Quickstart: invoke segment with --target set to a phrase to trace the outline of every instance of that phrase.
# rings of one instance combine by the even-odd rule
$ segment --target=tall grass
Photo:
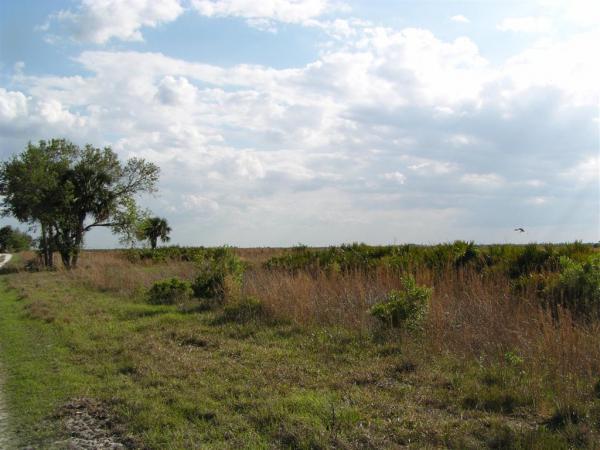
[[[194,264],[182,261],[171,261],[167,264],[158,264],[150,260],[134,263],[126,258],[122,252],[83,252],[77,269],[66,271],[62,270],[60,275],[74,282],[95,290],[113,293],[124,296],[131,296],[147,289],[155,282],[163,279],[174,277],[190,280],[194,277],[196,270]]]
[[[434,288],[419,345],[430,354],[452,354],[459,357],[502,364],[507,355],[515,355],[531,378],[571,399],[588,395],[600,372],[600,322],[596,320],[581,320],[559,304],[549,308],[540,299],[540,289],[536,280],[558,280],[556,260],[560,255],[582,261],[595,252],[591,247],[577,244],[555,247],[521,247],[499,246],[480,249],[468,244],[451,244],[434,248],[417,247],[377,248],[351,246],[318,250],[301,248],[286,253],[281,250],[259,249],[240,251],[249,266],[243,278],[242,295],[259,299],[263,308],[273,317],[303,326],[337,326],[365,334],[380,326],[369,314],[370,307],[383,299],[392,290],[402,288],[402,274],[411,272],[418,284]],[[130,297],[146,290],[155,282],[172,277],[193,281],[198,272],[198,262],[189,262],[176,258],[168,260],[132,259],[121,252],[84,252],[78,269],[58,274],[66,280],[93,289]]]

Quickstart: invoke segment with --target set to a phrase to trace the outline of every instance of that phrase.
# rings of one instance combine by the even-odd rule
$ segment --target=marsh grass
[[[252,251],[239,295],[214,308],[202,308],[197,305],[148,305],[144,299],[148,288],[156,281],[176,276],[192,282],[198,268],[193,262],[132,262],[118,252],[85,252],[79,270],[12,274],[4,278],[14,289],[0,304],[0,338],[14,349],[5,356],[10,403],[24,443],[41,442],[52,432],[52,411],[67,399],[84,394],[105,401],[124,420],[130,432],[151,448],[390,448],[402,446],[468,448],[593,448],[600,435],[600,329],[597,322],[579,321],[564,307],[551,310],[540,304],[536,287],[514,290],[514,278],[505,270],[482,271],[476,266],[421,267],[412,271],[418,285],[434,288],[421,333],[382,327],[368,312],[392,290],[402,289],[402,271],[385,265],[365,270],[274,270],[265,266],[269,254]],[[41,389],[21,406],[29,382],[48,389],[49,396]],[[44,343],[44,349],[31,347],[37,339]]]

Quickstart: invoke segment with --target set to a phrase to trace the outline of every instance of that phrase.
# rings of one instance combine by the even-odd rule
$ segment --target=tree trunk
[[[40,250],[42,255],[43,261],[44,266],[48,268],[53,268],[53,256],[52,233],[52,229],[44,222],[40,222],[41,228]]]
[[[65,269],[70,270],[72,269],[71,258],[70,252],[68,252],[60,251],[61,259]]]
[[[157,237],[150,237],[151,248],[154,250],[157,246]]]

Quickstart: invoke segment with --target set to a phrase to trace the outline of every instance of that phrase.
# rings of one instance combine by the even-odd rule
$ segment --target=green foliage
[[[192,289],[189,282],[174,277],[169,279],[157,282],[148,290],[148,303],[153,304],[172,304],[181,303],[191,298],[192,294]]]
[[[198,275],[192,286],[196,297],[203,298],[210,298],[222,300],[227,297],[232,298],[239,297],[245,266],[243,262],[235,255],[231,248],[227,247],[221,247],[215,249],[207,250],[202,253],[197,260],[198,270]]]
[[[516,353],[511,351],[507,351],[504,355],[505,362],[509,365],[515,367],[519,367],[523,365],[524,361],[524,359]]]
[[[41,231],[40,245],[46,265],[52,265],[52,251],[57,249],[66,268],[71,268],[76,266],[85,233],[95,227],[110,227],[114,233],[131,235],[140,215],[134,198],[138,193],[155,191],[159,171],[158,167],[141,159],[133,158],[122,164],[115,153],[108,146],[102,149],[87,145],[83,148],[63,139],[54,139],[50,141],[40,141],[37,146],[30,143],[24,152],[3,163],[0,169],[0,192],[4,214],[11,215],[21,222],[40,225]]]
[[[592,255],[584,262],[577,262],[566,256],[560,256],[560,274],[556,283],[547,289],[552,300],[556,303],[560,304],[579,316],[596,317],[600,316],[600,254],[597,253]]]
[[[152,249],[156,249],[158,239],[164,242],[168,242],[170,239],[169,234],[171,230],[166,219],[158,217],[148,217],[141,222],[137,230],[137,237],[141,240],[149,240]]]
[[[376,304],[370,309],[370,313],[384,324],[396,328],[401,328],[411,330],[415,330],[419,329],[424,319],[428,307],[428,303],[432,293],[432,289],[422,286],[418,286],[412,276],[403,277],[403,289],[390,291],[383,302]]]
[[[229,322],[244,323],[265,318],[266,312],[263,305],[260,300],[254,297],[243,297],[231,303],[226,304],[223,308],[222,313],[219,319],[220,322]]]
[[[9,225],[4,227],[0,228],[0,252],[18,252],[30,249],[33,241],[32,237],[25,233],[13,228]]]
[[[211,252],[213,250],[202,247],[188,247],[171,246],[167,247],[162,247],[154,249],[146,248],[133,248],[125,250],[125,254],[128,260],[132,262],[148,261],[159,262],[163,262],[169,260],[191,262],[201,260],[206,254]]]
[[[477,246],[474,242],[456,241],[452,243],[425,246],[409,244],[396,246],[372,246],[356,243],[323,249],[309,248],[305,246],[297,246],[282,255],[269,259],[265,264],[266,268],[272,270],[283,270],[291,272],[306,271],[313,273],[324,271],[328,273],[355,271],[368,271],[382,267],[405,272],[414,272],[421,269],[429,269],[437,273],[467,267],[483,272],[498,271],[506,274],[515,279],[544,271],[558,271],[560,256],[571,256],[577,261],[583,261],[594,251],[592,246],[576,242],[571,244],[553,245],[541,245],[531,244],[526,246],[508,245]]]

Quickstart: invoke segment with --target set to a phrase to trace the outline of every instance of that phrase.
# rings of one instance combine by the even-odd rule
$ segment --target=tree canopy
[[[0,193],[3,197],[1,205],[3,214],[13,216],[19,221],[40,226],[40,249],[47,265],[52,266],[52,252],[59,251],[64,266],[69,269],[76,266],[85,233],[96,227],[110,227],[112,231],[130,239],[135,235],[136,228],[143,215],[136,202],[136,194],[155,192],[159,174],[157,166],[142,159],[132,158],[124,163],[120,162],[115,152],[109,146],[101,149],[88,144],[82,148],[64,139],[53,139],[49,141],[40,141],[37,145],[29,143],[25,151],[0,165]]]

